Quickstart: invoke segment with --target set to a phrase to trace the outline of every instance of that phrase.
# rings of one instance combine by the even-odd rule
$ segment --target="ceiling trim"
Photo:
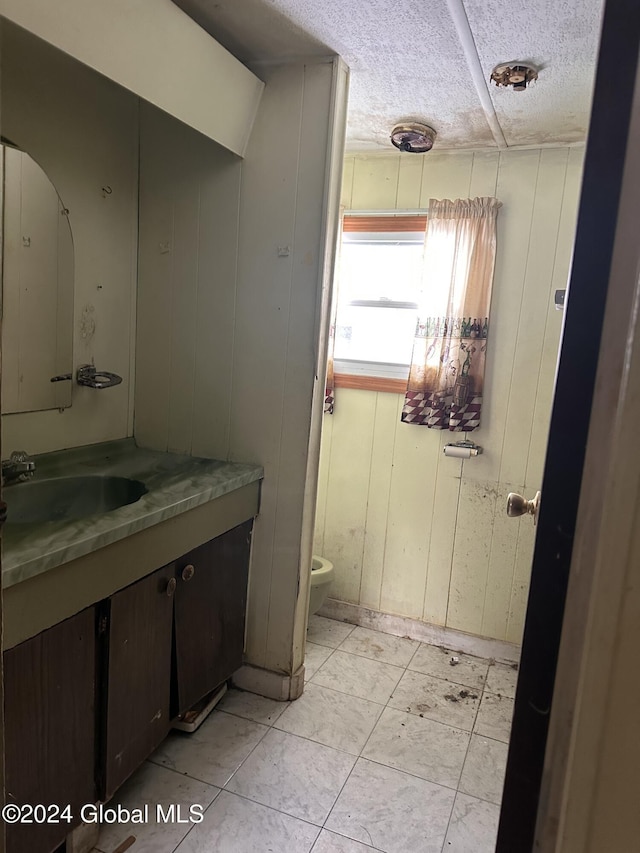
[[[502,150],[508,147],[508,151],[550,149],[585,148],[586,141],[577,142],[565,142],[527,143],[503,146]],[[372,158],[404,157],[404,152],[373,149],[347,149],[344,157]],[[452,154],[457,153],[489,153],[498,151],[496,147],[471,146],[467,148],[455,147],[439,147],[419,156],[426,156],[430,157],[442,153]],[[415,155],[405,155],[415,159]]]
[[[462,0],[447,0],[447,4],[463,50],[467,64],[490,129],[498,148],[502,149],[509,147],[498,119],[489,91],[473,36]]]

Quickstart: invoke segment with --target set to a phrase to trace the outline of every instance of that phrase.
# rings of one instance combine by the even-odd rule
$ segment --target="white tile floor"
[[[193,803],[204,807],[204,820],[198,824],[116,824],[102,828],[97,851],[111,853],[130,836],[136,836],[130,853],[368,853],[493,853],[517,673],[510,667],[463,655],[453,667],[449,651],[316,616],[311,619],[308,636],[305,693],[297,702],[281,703],[232,689],[195,735],[172,734],[108,805],[134,809],[150,803],[153,817],[156,804],[182,804],[184,817]]]

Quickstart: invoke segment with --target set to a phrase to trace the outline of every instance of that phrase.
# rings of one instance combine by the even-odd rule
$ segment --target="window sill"
[[[334,373],[334,384],[336,388],[343,388],[400,394],[404,394],[407,387],[407,380],[399,378],[372,376],[361,374]]]

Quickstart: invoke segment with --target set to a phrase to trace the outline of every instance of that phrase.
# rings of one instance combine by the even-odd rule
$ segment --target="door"
[[[251,530],[252,522],[248,521],[192,551],[176,562],[177,586],[175,608],[176,660],[178,697],[178,712],[185,712],[229,677],[242,663]]]
[[[171,659],[172,641],[173,605],[176,583],[172,563],[122,590],[105,603],[106,611],[101,617],[104,670],[103,677],[104,719],[101,798],[108,799],[114,792],[149,755],[168,733],[170,725]]]
[[[523,644],[496,853],[517,853],[548,848],[534,843],[554,685],[585,456],[603,322],[611,270],[628,137],[640,43],[640,6],[636,0],[608,0],[605,9],[571,274],[556,381]],[[612,375],[607,381],[619,383],[621,377]],[[625,328],[619,329],[624,344]]]
[[[95,801],[95,689],[96,677],[95,608],[91,607],[4,653],[5,714],[7,803],[55,805],[62,811],[68,803],[73,819],[70,824],[65,816],[58,822],[36,822],[34,813],[34,823],[6,825],[8,853],[49,853],[64,841],[65,836],[78,824],[81,805]]]

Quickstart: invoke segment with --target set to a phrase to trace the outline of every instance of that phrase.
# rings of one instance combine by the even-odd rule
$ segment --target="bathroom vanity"
[[[146,492],[136,501],[107,512],[46,522],[12,522],[12,493],[20,504],[20,491],[37,483],[18,484],[4,490],[8,509],[3,566],[6,624],[4,662],[7,802],[24,803],[71,807],[58,823],[7,826],[10,853],[51,853],[80,820],[81,805],[107,800],[167,735],[172,721],[228,679],[242,663],[246,598],[252,524],[258,508],[262,468],[138,450],[131,440],[53,454],[36,459],[37,479],[47,482],[96,477],[121,478],[144,484]],[[68,513],[83,513],[75,502]]]

